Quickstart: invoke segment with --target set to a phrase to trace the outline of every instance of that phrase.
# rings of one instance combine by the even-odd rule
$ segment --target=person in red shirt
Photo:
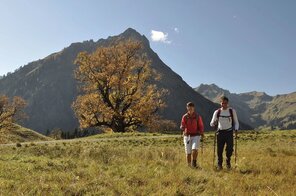
[[[187,113],[183,115],[180,128],[181,128],[183,136],[184,141],[187,164],[192,166],[192,167],[196,168],[198,167],[197,160],[198,153],[198,149],[200,142],[200,137],[204,137],[204,127],[203,123],[202,118],[200,115],[195,112],[195,108],[194,103],[191,102],[187,103]],[[192,163],[191,160],[191,155],[192,157]]]

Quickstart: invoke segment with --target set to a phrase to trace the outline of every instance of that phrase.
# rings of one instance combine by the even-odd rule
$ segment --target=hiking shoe
[[[191,166],[194,168],[198,168],[197,161],[195,160],[194,162],[193,160]]]
[[[217,169],[216,167],[217,171],[221,171],[223,169],[222,165],[217,165]]]
[[[231,170],[231,161],[230,160],[232,159],[228,158],[227,158],[226,162],[227,170]]]
[[[231,163],[227,163],[227,169],[230,170],[231,170]]]

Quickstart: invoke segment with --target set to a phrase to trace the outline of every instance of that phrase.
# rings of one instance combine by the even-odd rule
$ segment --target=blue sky
[[[272,95],[288,93],[296,90],[296,1],[292,0],[232,0],[194,0],[139,1],[133,0],[110,0],[106,1],[84,0],[0,0],[0,75],[13,71],[19,67],[35,60],[41,59],[68,46],[73,42],[79,42],[92,39],[96,40],[119,34],[130,26],[147,37],[151,42],[152,49],[157,52],[161,59],[184,79],[190,86],[195,87],[202,83],[214,83],[233,92],[264,91]],[[152,39],[151,35],[152,29],[154,33]]]

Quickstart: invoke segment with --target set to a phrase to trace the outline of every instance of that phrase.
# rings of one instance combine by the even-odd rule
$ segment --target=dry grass
[[[120,140],[115,139],[111,141],[90,142],[86,140],[80,142],[36,145],[32,143],[18,147],[0,147],[0,195],[113,195],[293,195],[296,190],[296,169],[295,165],[296,159],[296,131],[275,131],[273,132],[249,132],[242,134],[239,140],[239,152],[238,167],[231,171],[224,171],[218,172],[213,170],[212,163],[213,134],[208,133],[203,156],[198,159],[203,169],[199,170],[188,168],[185,163],[181,138],[166,138],[152,139],[142,138],[138,135],[130,136],[130,139]]]
[[[13,126],[5,129],[0,129],[0,144],[14,143],[19,142],[42,141],[45,141],[52,140],[52,139],[34,131],[23,127],[19,125],[15,124]]]

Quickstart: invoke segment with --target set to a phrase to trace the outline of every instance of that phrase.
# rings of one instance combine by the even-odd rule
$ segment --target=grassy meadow
[[[184,148],[181,137],[177,135],[143,134],[138,133],[118,134],[104,134],[70,142],[46,143],[28,143],[16,146],[0,146],[0,195],[294,195],[296,191],[296,131],[275,131],[247,132],[241,133],[238,142],[238,163],[237,168],[230,171],[223,170],[218,172],[213,169],[213,133],[206,133],[203,155],[197,160],[203,169],[193,169],[188,167],[185,162]]]

